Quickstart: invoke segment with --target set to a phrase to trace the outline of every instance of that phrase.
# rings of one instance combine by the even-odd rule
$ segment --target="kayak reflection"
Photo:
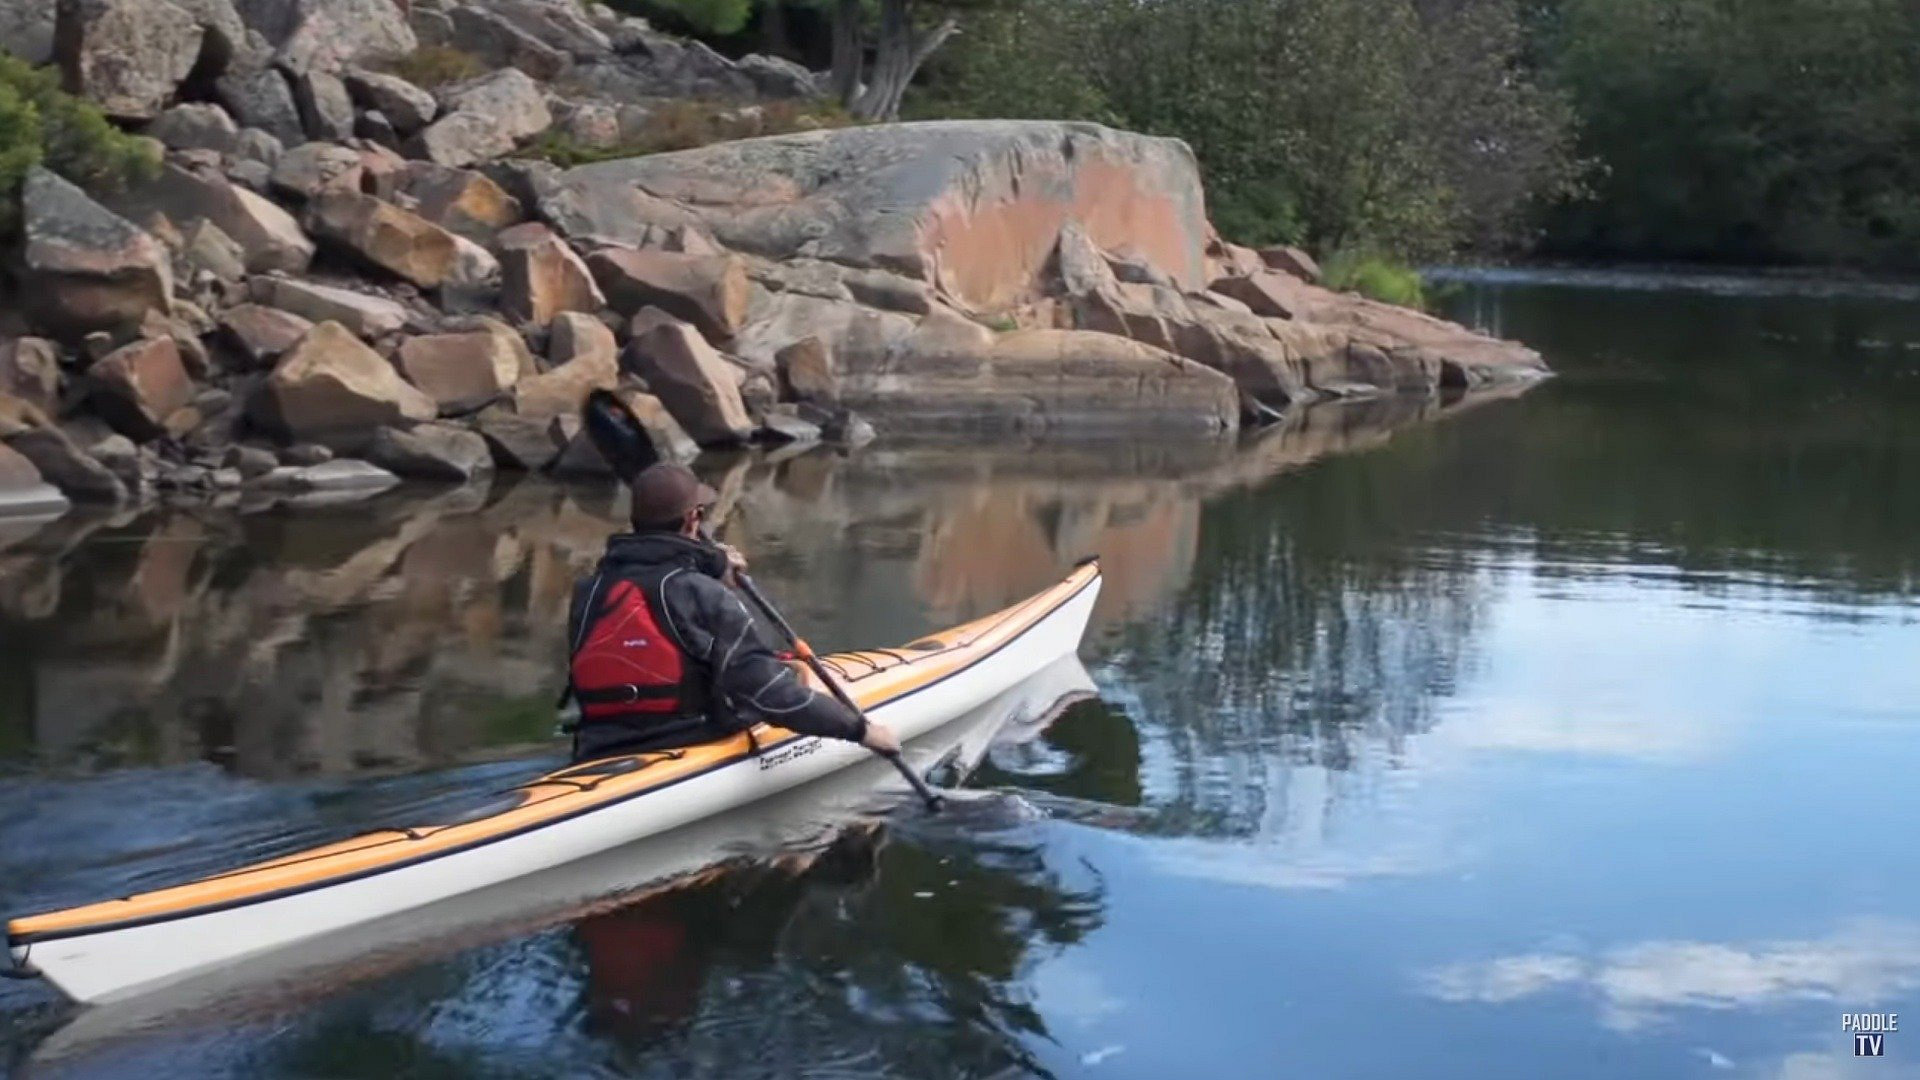
[[[83,1011],[38,1048],[34,1060],[43,1064],[90,1056],[152,1053],[152,1046],[124,1047],[129,1036],[188,1042],[246,1032],[278,1042],[288,1017],[311,1010],[316,999],[360,996],[382,982],[418,983],[414,973],[441,969],[507,938],[548,937],[549,929],[578,921],[568,935],[595,961],[586,994],[597,1024],[638,1037],[688,1015],[699,999],[674,998],[674,993],[698,995],[713,947],[754,942],[755,926],[774,932],[792,920],[792,897],[809,897],[836,867],[865,866],[855,877],[868,889],[891,889],[875,858],[849,860],[847,843],[882,844],[885,821],[861,816],[883,797],[890,806],[899,781],[886,764],[876,759],[754,805],[555,869],[248,960],[152,995]],[[1091,679],[1071,655],[908,747],[915,761],[943,761],[947,772],[967,775],[1009,727],[1021,737],[1036,735],[1059,709],[1092,693]],[[966,811],[961,822],[934,826],[954,830],[992,824],[993,818]],[[1018,798],[1009,796],[1003,825],[1022,821]],[[909,803],[898,810],[900,818],[919,814]],[[852,822],[854,837],[834,840]],[[687,912],[708,911],[691,923]]]

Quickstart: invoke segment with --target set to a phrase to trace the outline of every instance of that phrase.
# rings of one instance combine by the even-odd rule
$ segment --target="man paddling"
[[[884,724],[868,721],[829,695],[816,692],[762,642],[747,607],[729,585],[747,563],[735,549],[703,539],[702,527],[717,494],[683,465],[662,462],[641,470],[630,483],[632,533],[613,535],[595,572],[576,587],[569,618],[570,693],[581,709],[574,735],[574,760],[690,745],[724,738],[764,721],[796,732],[857,742],[881,754],[898,752],[898,740]]]

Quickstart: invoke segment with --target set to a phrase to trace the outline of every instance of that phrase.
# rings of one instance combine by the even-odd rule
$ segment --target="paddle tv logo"
[[[1898,1018],[1897,1013],[1847,1013],[1842,1016],[1842,1031],[1852,1034],[1855,1057],[1884,1057],[1887,1035],[1897,1030]]]

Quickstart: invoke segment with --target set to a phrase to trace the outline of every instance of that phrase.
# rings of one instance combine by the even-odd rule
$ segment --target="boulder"
[[[466,413],[492,402],[511,389],[523,375],[535,371],[533,359],[520,335],[502,324],[487,320],[481,330],[414,337],[401,344],[397,363],[407,379],[433,399],[442,414]]]
[[[238,144],[240,127],[224,109],[212,103],[189,103],[174,106],[166,110],[143,129],[142,134],[158,140],[170,150],[205,149],[225,154],[234,152]]]
[[[236,445],[228,448],[221,458],[222,467],[234,469],[245,480],[251,480],[266,475],[280,466],[274,451],[258,446]]]
[[[277,166],[285,152],[285,146],[277,136],[258,128],[246,127],[240,130],[233,155],[242,160],[254,161],[270,169]]]
[[[354,137],[355,109],[345,83],[330,71],[310,69],[295,73],[290,77],[294,98],[304,129],[310,139],[338,141]]]
[[[1263,271],[1249,276],[1230,276],[1214,281],[1211,291],[1237,300],[1244,304],[1252,314],[1266,318],[1291,319],[1297,310],[1303,308],[1302,279],[1295,276]]]
[[[945,121],[847,128],[717,144],[699,149],[581,166],[565,172],[541,206],[543,216],[568,236],[640,246],[655,229],[697,223],[730,249],[781,260],[807,256],[847,265],[888,270],[928,284],[975,310],[999,311],[1037,296],[1063,228],[1076,223],[1101,250],[1129,250],[1185,289],[1200,289],[1208,279],[1205,250],[1209,233],[1196,163],[1186,144],[1079,123],[1036,121]]]
[[[403,185],[407,194],[417,201],[416,212],[424,218],[452,232],[483,243],[492,242],[501,231],[516,225],[526,219],[520,202],[483,173],[437,165],[430,162],[412,162]]]
[[[691,325],[679,322],[662,322],[629,343],[624,365],[645,379],[648,386],[692,438],[702,445],[727,445],[745,442],[755,427],[740,397],[739,380],[732,368]]]
[[[474,432],[446,424],[424,424],[410,428],[382,427],[361,451],[365,460],[403,478],[465,483],[493,471],[494,462],[486,440]]]
[[[30,65],[40,66],[54,61],[54,44],[56,5],[45,0],[0,0],[0,48]]]
[[[119,502],[127,498],[127,487],[112,472],[77,446],[67,434],[51,424],[43,413],[29,404],[0,393],[0,441],[31,463],[44,480],[74,500]]]
[[[234,306],[221,314],[219,326],[224,339],[250,368],[265,368],[302,340],[313,327],[312,322],[298,315],[273,307],[250,303]]]
[[[544,132],[553,122],[540,85],[517,69],[509,68],[460,84],[440,95],[442,115],[418,134],[414,145],[415,155],[444,166],[466,166],[506,155],[522,141]]]
[[[280,360],[257,393],[253,405],[256,417],[292,437],[306,439],[435,418],[438,410],[433,400],[401,378],[392,366],[339,323],[322,322]]]
[[[404,6],[391,0],[298,0],[276,20],[293,26],[282,41],[268,34],[279,46],[275,62],[289,71],[338,71],[348,66],[401,58],[414,52],[420,45],[405,14]]]
[[[622,389],[616,393],[647,434],[657,455],[662,459],[685,462],[693,460],[700,452],[699,446],[656,395],[629,389]]]
[[[397,76],[354,67],[343,73],[347,89],[362,108],[381,113],[399,136],[409,136],[430,123],[438,113],[438,105],[432,94]]]
[[[545,372],[522,379],[514,390],[515,409],[520,415],[535,418],[578,415],[589,393],[597,389],[613,389],[618,383],[619,367],[615,358],[590,352]]]
[[[306,492],[378,491],[398,485],[399,477],[365,461],[342,459],[306,465],[284,465],[258,478],[256,485],[260,490],[296,493]]]
[[[397,153],[383,146],[363,142],[359,146],[362,171],[361,187],[363,192],[389,202],[402,203],[401,191],[411,163]]]
[[[533,223],[509,229],[498,237],[497,243],[502,269],[501,309],[512,319],[538,327],[546,327],[558,314],[569,311],[595,313],[608,305],[586,264],[544,225]]]
[[[781,444],[818,442],[823,438],[823,432],[821,426],[801,416],[792,404],[771,406],[762,416],[761,425],[755,436],[762,441]]]
[[[744,260],[734,256],[698,256],[672,252],[611,249],[594,253],[587,263],[610,306],[629,316],[651,305],[694,325],[713,342],[732,338],[745,322],[750,291]]]
[[[28,459],[4,444],[0,444],[0,523],[9,518],[28,517],[42,518],[62,514],[71,504],[57,489],[44,481],[37,467]]]
[[[892,372],[870,371],[850,373],[842,380],[843,400],[857,408],[883,410],[890,422],[926,429],[1116,432],[1149,429],[1204,435],[1231,432],[1238,426],[1239,398],[1233,382],[1222,374],[1169,353],[1113,335],[1083,330],[1019,330],[997,336],[984,349],[952,351],[924,347],[915,355],[901,358]]]
[[[775,356],[781,396],[787,400],[830,406],[838,402],[839,394],[831,350],[819,337],[807,337],[783,348]]]
[[[1289,245],[1278,245],[1258,249],[1257,254],[1268,269],[1290,275],[1308,283],[1318,285],[1322,279],[1322,271],[1316,261],[1303,249]]]
[[[310,142],[285,152],[271,173],[271,185],[280,194],[305,200],[311,200],[333,192],[359,193],[364,169],[360,153],[348,147],[326,142]]]
[[[36,167],[28,172],[21,194],[24,240],[22,287],[28,319],[58,336],[76,339],[90,332],[122,333],[138,325],[149,311],[167,312],[172,296],[171,258],[164,246],[144,231],[92,200],[80,189],[50,171]]]
[[[524,416],[515,412],[511,406],[502,404],[490,407],[477,414],[471,422],[475,431],[485,439],[498,468],[522,471],[538,471],[547,468],[568,444],[555,416]]]
[[[562,365],[578,359],[589,359],[606,366],[618,366],[618,346],[613,332],[598,318],[580,313],[564,313],[556,317],[550,329],[547,355],[550,362],[556,365]]]
[[[737,61],[736,68],[749,78],[761,96],[774,99],[815,97],[820,94],[819,80],[814,74],[798,63],[782,58],[761,54],[750,54]]]
[[[369,195],[337,191],[324,194],[313,203],[308,220],[315,236],[344,248],[365,261],[424,288],[438,288],[454,269],[458,253],[452,234],[417,215]]]
[[[180,350],[171,336],[137,341],[114,351],[91,366],[86,373],[96,411],[118,431],[137,441],[147,441],[167,433],[167,420],[194,400],[195,388],[182,361]]]
[[[237,185],[221,175],[192,169],[169,161],[155,180],[137,186],[113,201],[115,208],[130,218],[141,219],[156,213],[164,216],[178,228],[187,229],[200,220],[209,220],[245,249],[247,269],[254,274],[275,270],[298,272],[305,269],[313,255],[314,245],[291,215],[266,198]]]
[[[306,141],[305,128],[291,88],[285,76],[276,68],[230,73],[216,81],[215,93],[219,101],[244,127],[259,130],[271,136],[282,146],[294,146]],[[271,166],[273,161],[256,158]]]
[[[467,290],[474,293],[485,293],[497,290],[501,280],[502,271],[499,262],[491,252],[475,242],[457,234],[450,234],[453,238],[456,258],[445,282],[446,288]]]
[[[494,65],[513,68],[543,82],[558,79],[571,65],[571,58],[565,53],[517,27],[494,12],[477,5],[462,4],[447,9],[451,30],[450,45]]]
[[[117,120],[140,121],[158,116],[199,60],[206,31],[195,17],[168,0],[58,0],[54,48],[66,87]]]
[[[246,252],[238,243],[211,221],[202,219],[192,225],[183,238],[180,262],[190,275],[209,274],[218,281],[230,283],[240,282],[246,275]]]
[[[41,338],[23,337],[0,342],[0,395],[9,395],[33,406],[50,415],[58,412],[60,381],[59,350],[53,342]]]
[[[390,299],[340,288],[286,278],[255,278],[256,301],[314,322],[336,322],[363,339],[372,340],[398,331],[406,325],[408,316],[405,308]]]

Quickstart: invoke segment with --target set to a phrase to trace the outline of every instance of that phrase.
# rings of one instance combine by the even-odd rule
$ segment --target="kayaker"
[[[569,618],[571,694],[581,710],[574,732],[575,761],[643,750],[678,747],[725,738],[763,720],[800,733],[856,741],[878,752],[898,751],[898,739],[885,725],[866,720],[826,694],[815,691],[762,641],[747,606],[728,584],[748,564],[737,549],[705,539],[702,527],[718,495],[684,465],[662,462],[640,471],[630,484],[632,533],[613,535],[595,572],[576,586]]]

